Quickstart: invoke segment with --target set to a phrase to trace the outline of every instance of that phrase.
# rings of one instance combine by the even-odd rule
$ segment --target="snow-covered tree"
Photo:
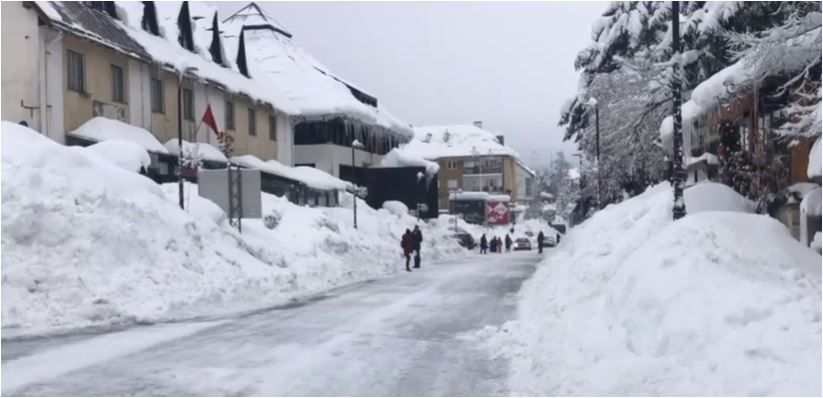
[[[642,191],[642,186],[633,192],[620,187],[628,182],[643,185],[659,180],[664,172],[661,151],[648,151],[650,139],[671,107],[668,83],[675,64],[682,70],[681,90],[687,94],[708,78],[736,63],[747,63],[747,69],[758,71],[751,76],[769,77],[778,72],[785,76],[781,92],[792,100],[787,101],[785,124],[779,128],[785,134],[820,135],[820,4],[803,2],[680,2],[681,56],[672,57],[670,2],[613,2],[594,24],[592,31],[593,43],[578,54],[574,64],[581,74],[579,91],[561,110],[560,125],[567,127],[565,139],[577,142],[590,160],[595,154],[593,134],[595,119],[589,103],[591,97],[597,98],[600,109],[601,139],[600,173],[606,202],[619,199],[621,193],[633,194]],[[632,176],[635,171],[645,171],[649,176]],[[584,179],[592,178],[584,170]],[[633,84],[620,84],[625,80]]]

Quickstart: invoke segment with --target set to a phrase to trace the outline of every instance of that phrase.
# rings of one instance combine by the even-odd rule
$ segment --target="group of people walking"
[[[415,226],[413,232],[407,228],[401,240],[401,245],[406,261],[406,271],[411,273],[412,269],[410,267],[411,254],[414,253],[414,268],[421,268],[421,262],[420,251],[423,238],[419,226]]]
[[[493,253],[502,253],[505,245],[505,251],[508,252],[510,251],[513,242],[509,234],[505,234],[505,239],[500,239],[502,238],[496,236],[491,238],[491,240],[487,239],[485,234],[483,234],[480,239],[480,254],[487,254],[489,250]]]

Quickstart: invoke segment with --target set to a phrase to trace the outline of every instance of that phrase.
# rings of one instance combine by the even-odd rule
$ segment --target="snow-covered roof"
[[[509,195],[501,194],[491,194],[488,199],[489,201],[500,202],[509,202],[511,201],[511,197]]]
[[[293,105],[286,95],[275,85],[267,84],[263,80],[250,78],[242,75],[234,62],[234,53],[227,51],[224,63],[228,67],[214,62],[208,49],[211,39],[210,29],[215,7],[199,2],[189,2],[190,12],[193,18],[192,26],[196,54],[180,46],[177,40],[178,33],[177,18],[182,2],[155,2],[159,27],[162,37],[154,35],[142,29],[140,22],[142,18],[143,8],[141,3],[125,2],[118,1],[117,6],[125,22],[117,21],[127,32],[138,43],[158,62],[179,71],[192,67],[198,69],[192,74],[211,83],[217,83],[224,90],[245,95],[262,102],[266,102],[282,112],[293,115],[299,113],[299,109]]]
[[[406,151],[402,148],[395,148],[383,156],[380,163],[380,167],[423,167],[426,169],[426,173],[430,176],[436,175],[439,171],[440,167],[438,163],[427,160]]]
[[[516,161],[517,165],[523,170],[529,174],[533,177],[536,176],[536,172],[532,169],[526,165],[526,164],[519,160]]]
[[[122,140],[134,142],[149,151],[164,154],[168,154],[169,152],[166,147],[161,144],[152,133],[145,129],[116,120],[103,117],[94,117],[67,134],[98,142],[110,140]]]
[[[426,126],[414,127],[414,139],[402,146],[403,151],[428,159],[436,159],[446,157],[458,157],[492,155],[507,155],[518,157],[517,153],[511,148],[500,144],[496,136],[493,132],[480,128],[474,125],[442,125],[438,126]]]
[[[34,3],[52,26],[63,31],[66,31],[133,57],[148,60],[150,56],[146,50],[138,43],[118,24],[116,19],[107,17],[102,13],[91,8],[83,2],[39,1]]]
[[[198,142],[194,143],[184,140],[183,141],[183,148],[185,153],[190,154],[199,154],[203,160],[226,163],[229,161],[222,152],[216,147],[210,144]],[[168,150],[170,154],[177,156],[179,153],[178,139],[170,139],[165,144],[165,146]]]
[[[319,190],[346,190],[352,187],[351,183],[339,179],[317,168],[305,166],[291,167],[282,164],[274,160],[264,161],[252,155],[232,156],[231,161],[244,167],[258,169],[264,172],[303,183],[307,186]]]
[[[284,93],[305,119],[319,119],[337,115],[349,117],[371,125],[379,125],[410,139],[412,133],[410,125],[401,121],[388,112],[374,97],[352,83],[337,76],[301,47],[296,42],[281,26],[255,6],[247,6],[225,20],[223,26],[223,36],[228,52],[234,54],[239,46],[239,39],[242,31],[248,62],[249,72],[254,79],[265,79]]]
[[[821,161],[821,151],[823,150],[821,147],[821,139],[822,138],[818,137],[813,145],[809,154],[809,161],[807,169],[807,174],[809,178],[821,177],[822,168]]]
[[[477,191],[468,191],[466,192],[461,192],[453,193],[449,195],[450,200],[459,201],[475,201],[479,200],[488,201],[491,195],[487,192]]]

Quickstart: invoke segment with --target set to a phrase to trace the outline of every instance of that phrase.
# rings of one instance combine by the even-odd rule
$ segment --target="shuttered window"
[[[85,92],[85,63],[84,56],[81,54],[67,49],[67,75],[68,90],[83,93]]]

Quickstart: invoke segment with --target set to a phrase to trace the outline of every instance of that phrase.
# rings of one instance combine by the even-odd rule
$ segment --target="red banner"
[[[487,204],[487,220],[489,224],[495,224],[502,225],[510,223],[510,213],[508,203],[504,202],[494,201],[488,201]]]

